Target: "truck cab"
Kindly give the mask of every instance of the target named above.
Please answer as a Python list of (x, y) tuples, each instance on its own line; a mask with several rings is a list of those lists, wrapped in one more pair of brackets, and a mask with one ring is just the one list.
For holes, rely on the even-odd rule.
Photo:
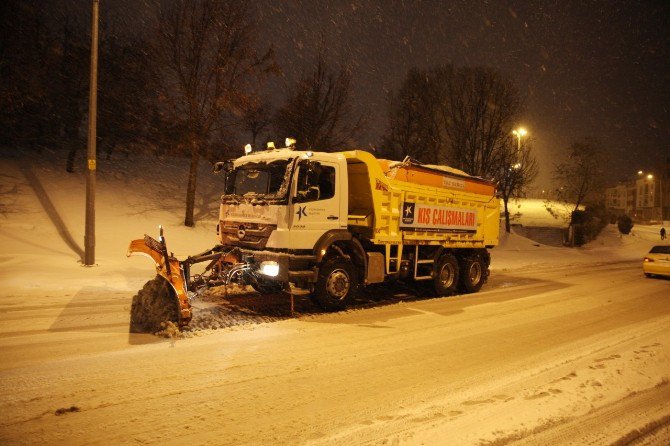
[(276, 149), (242, 157), (236, 160), (227, 175), (226, 190), (221, 202), (219, 224), (219, 236), (222, 244), (234, 244), (249, 248), (273, 250), (312, 251), (318, 240), (329, 231), (347, 229), (348, 189), (346, 160), (342, 154)]
[(347, 257), (347, 264), (330, 265), (336, 270), (331, 280), (322, 286), (322, 306), (329, 308), (342, 308), (354, 290), (359, 277), (365, 277), (365, 251), (348, 230), (349, 186), (346, 158), (343, 153), (334, 153), (273, 149), (247, 155), (235, 160), (226, 175), (226, 190), (221, 202), (219, 224), (219, 236), (222, 247), (238, 247), (238, 258), (253, 258), (258, 268), (250, 284), (260, 292), (275, 292), (284, 288), (289, 283), (314, 291), (320, 282), (320, 277), (327, 269), (323, 264), (334, 251)]

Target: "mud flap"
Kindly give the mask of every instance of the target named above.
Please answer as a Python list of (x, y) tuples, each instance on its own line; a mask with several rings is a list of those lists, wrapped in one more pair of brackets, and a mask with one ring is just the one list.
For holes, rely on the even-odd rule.
[(164, 278), (174, 290), (179, 303), (179, 315), (178, 326), (186, 326), (190, 321), (192, 317), (192, 311), (187, 292), (187, 286), (183, 268), (179, 261), (175, 258), (167, 255), (167, 251), (164, 242), (160, 242), (147, 235), (143, 239), (139, 239), (131, 241), (127, 253), (128, 257), (136, 254), (148, 256), (154, 261), (156, 268), (156, 273)]

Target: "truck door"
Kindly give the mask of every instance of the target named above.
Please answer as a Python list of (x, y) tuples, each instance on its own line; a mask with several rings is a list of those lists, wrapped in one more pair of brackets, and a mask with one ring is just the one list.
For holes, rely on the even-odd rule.
[(311, 160), (301, 160), (298, 165), (293, 187), (290, 222), (290, 244), (292, 249), (312, 249), (321, 235), (330, 230), (335, 229), (346, 228), (347, 220), (346, 202), (342, 207), (342, 200), (346, 191), (342, 192), (342, 186), (347, 183), (341, 179), (342, 173), (335, 162)]

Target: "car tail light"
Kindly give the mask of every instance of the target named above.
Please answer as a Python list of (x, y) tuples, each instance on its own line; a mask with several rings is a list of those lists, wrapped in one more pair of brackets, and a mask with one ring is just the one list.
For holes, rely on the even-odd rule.
[(646, 257), (642, 260), (645, 262), (654, 262), (654, 260), (652, 258)]

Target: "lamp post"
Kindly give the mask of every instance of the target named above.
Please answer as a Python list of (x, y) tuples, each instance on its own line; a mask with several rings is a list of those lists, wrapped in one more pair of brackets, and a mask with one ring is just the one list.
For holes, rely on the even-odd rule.
[[(661, 225), (664, 221), (663, 190), (662, 177), (660, 175), (657, 179), (659, 188), (659, 201), (660, 215)], [(655, 178), (654, 174), (650, 173), (646, 175), (646, 179), (651, 182), (653, 187), (652, 194), (655, 193)], [(652, 219), (653, 217), (654, 210), (655, 199), (652, 198)], [(638, 171), (638, 176), (644, 176), (644, 171)]]
[[(660, 175), (657, 179), (659, 188), (659, 199), (660, 217), (661, 223), (663, 226), (664, 222), (664, 216), (663, 189), (662, 178)], [(647, 177), (648, 180), (654, 180), (654, 175), (652, 174), (648, 174)]]
[(518, 141), (517, 150), (519, 153), (521, 150), (521, 140), (527, 133), (527, 132), (524, 128), (521, 128), (517, 129), (513, 129), (512, 134), (516, 136)]
[(98, 18), (99, 0), (92, 0), (91, 60), (90, 68), (89, 103), (88, 132), (87, 159), (86, 205), (85, 222), (85, 243), (84, 265), (92, 267), (95, 263), (95, 198), (96, 176), (96, 136), (97, 97), (98, 45)]

